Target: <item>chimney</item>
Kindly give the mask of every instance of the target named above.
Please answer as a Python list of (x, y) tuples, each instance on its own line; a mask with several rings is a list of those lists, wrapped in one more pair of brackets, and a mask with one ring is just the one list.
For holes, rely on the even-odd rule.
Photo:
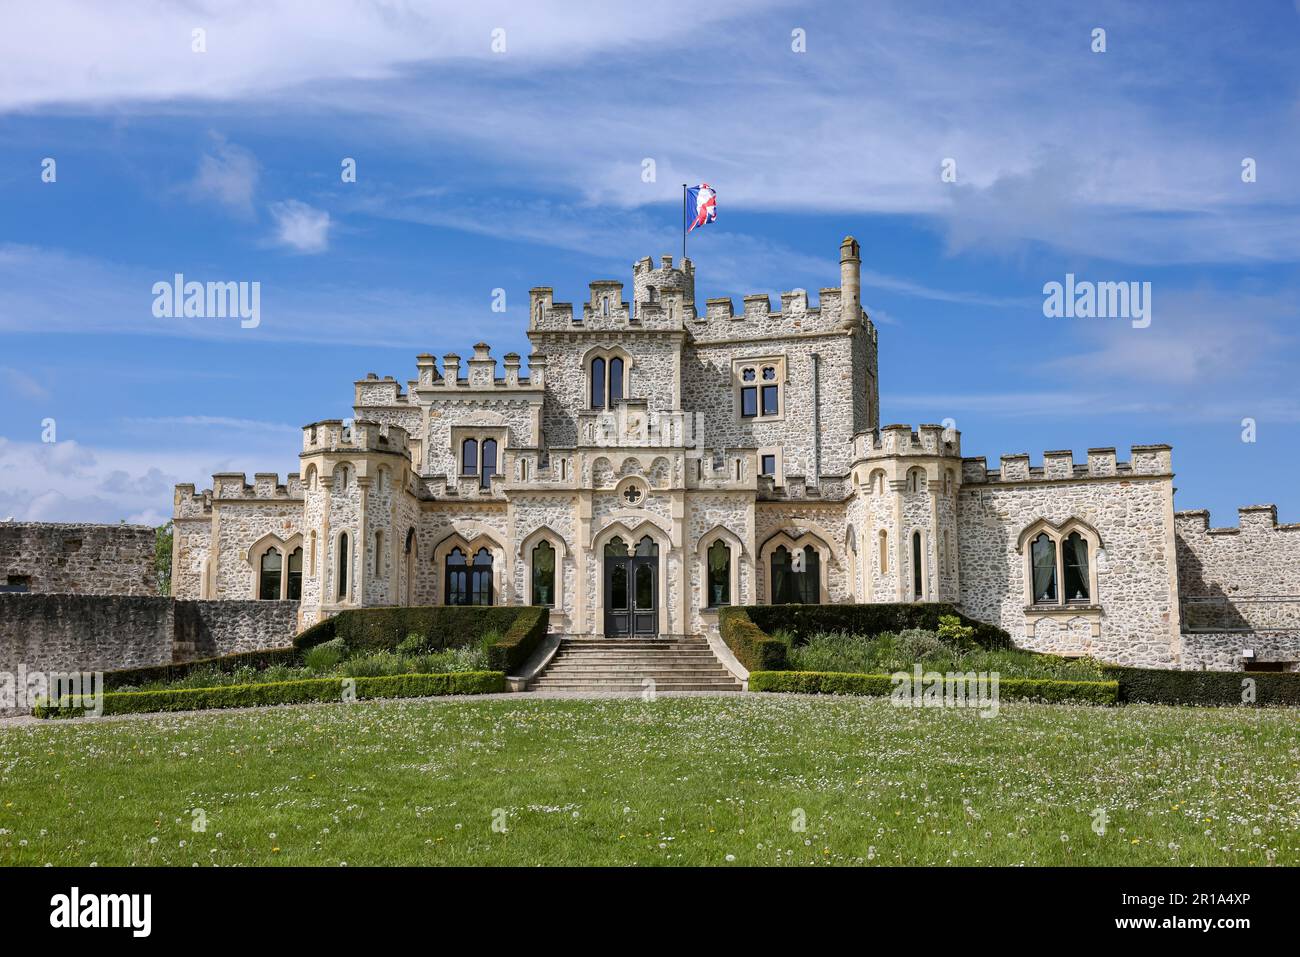
[(861, 266), (860, 246), (852, 236), (846, 236), (840, 246), (842, 328), (853, 329), (859, 324), (861, 312), (860, 297)]

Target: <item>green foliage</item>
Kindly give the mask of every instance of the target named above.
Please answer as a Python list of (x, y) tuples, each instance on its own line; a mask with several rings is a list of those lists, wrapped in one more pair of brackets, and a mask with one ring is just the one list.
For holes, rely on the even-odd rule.
[(347, 656), (347, 648), (341, 639), (336, 638), (308, 649), (303, 655), (303, 663), (308, 670), (322, 674), (329, 673)]
[(760, 631), (772, 636), (778, 630), (788, 630), (794, 637), (794, 644), (798, 645), (814, 634), (825, 632), (842, 632), (861, 635), (874, 635), (899, 632), (910, 629), (939, 630), (943, 617), (955, 618), (961, 625), (972, 629), (970, 639), (979, 646), (990, 649), (1012, 648), (1010, 637), (1003, 629), (965, 617), (950, 604), (930, 602), (907, 603), (743, 606), (743, 610)]
[[(749, 679), (749, 690), (757, 692), (771, 692), (879, 696), (889, 696), (895, 685), (890, 675), (791, 671), (752, 672)], [(1119, 685), (1114, 681), (1075, 681), (1048, 679), (1001, 678), (998, 683), (999, 701), (1018, 700), (1109, 705), (1116, 703)]]
[[(1119, 681), (1119, 701), (1212, 706), (1300, 706), (1300, 673), (1193, 671), (1135, 668), (1106, 665), (1102, 667), (1105, 677)], [(1254, 701), (1243, 700), (1247, 680), (1253, 683)]]
[(155, 533), (154, 570), (159, 596), (171, 596), (171, 579), (173, 544), (174, 532), (171, 520), (156, 528)]
[(183, 680), (192, 673), (227, 674), (243, 669), (262, 670), (277, 665), (292, 665), (299, 661), (299, 651), (292, 647), (267, 649), (187, 662), (108, 671), (104, 673), (104, 689), (109, 690), (158, 684), (168, 684)]
[(354, 677), (372, 677), (410, 673), (443, 673), (480, 671), (488, 670), (488, 654), (480, 648), (455, 648), (420, 654), (408, 655), (387, 651), (374, 651), (363, 653), (342, 662), (338, 667), (338, 674)]
[(940, 639), (947, 644), (959, 647), (975, 644), (975, 630), (973, 626), (963, 624), (962, 620), (955, 615), (940, 615), (937, 632)]
[(719, 609), (719, 635), (741, 664), (750, 671), (781, 670), (788, 667), (789, 646), (785, 641), (768, 635), (751, 619), (750, 614), (755, 607), (732, 606)]
[(421, 606), (346, 610), (300, 633), (294, 640), (294, 645), (302, 650), (336, 637), (343, 638), (348, 647), (354, 651), (377, 650), (395, 650), (402, 642), (411, 642), (414, 635), (424, 640), (422, 651), (477, 645), (485, 634), (495, 631), (507, 635), (521, 617), (548, 619), (547, 610), (530, 606)]
[[(234, 685), (206, 688), (185, 688), (153, 691), (115, 692), (103, 695), (103, 715), (248, 707), (309, 702), (344, 701), (346, 681), (354, 681), (355, 698), (393, 698), (461, 694), (499, 693), (505, 691), (505, 677), (503, 673), (482, 671), (451, 674), (408, 674), (350, 679), (326, 678)], [(84, 713), (83, 698), (67, 697), (55, 708), (41, 704), (32, 712), (39, 718), (75, 717)]]
[(871, 674), (891, 674), (897, 671), (910, 671), (918, 661), (926, 670), (944, 672), (997, 672), (1004, 678), (1046, 678), (1066, 680), (1101, 680), (1103, 676), (1099, 664), (1091, 659), (1070, 659), (1021, 650), (987, 650), (973, 644), (954, 644), (943, 640), (939, 633), (918, 629), (910, 629), (897, 634), (888, 633), (872, 637), (835, 632), (814, 635), (791, 650), (789, 664), (792, 670), (822, 672), (849, 672)]
[(516, 610), (518, 614), (499, 640), (488, 649), (489, 667), (510, 674), (514, 673), (524, 664), (547, 635), (549, 626), (549, 613), (547, 608), (535, 606), (528, 606)]

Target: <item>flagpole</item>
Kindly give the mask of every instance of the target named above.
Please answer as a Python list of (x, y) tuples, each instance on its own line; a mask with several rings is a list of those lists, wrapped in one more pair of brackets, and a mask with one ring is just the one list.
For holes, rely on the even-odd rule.
[(687, 230), (686, 226), (687, 220), (687, 184), (683, 183), (682, 186), (682, 255), (683, 262), (686, 258), (686, 238)]

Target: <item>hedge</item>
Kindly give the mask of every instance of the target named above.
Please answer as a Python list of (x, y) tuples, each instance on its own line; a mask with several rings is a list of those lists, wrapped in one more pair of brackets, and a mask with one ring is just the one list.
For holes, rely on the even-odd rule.
[(768, 635), (754, 623), (749, 614), (750, 607), (722, 607), (719, 612), (719, 635), (742, 665), (751, 672), (768, 670), (777, 671), (788, 668), (788, 650), (785, 643)]
[(297, 648), (289, 647), (259, 650), (185, 662), (106, 671), (103, 676), (105, 690), (156, 682), (171, 682), (185, 677), (195, 670), (209, 669), (224, 673), (228, 673), (248, 665), (261, 671), (276, 664), (295, 664), (301, 655)]
[(1150, 669), (1105, 665), (1102, 673), (1119, 683), (1119, 701), (1188, 705), (1225, 706), (1243, 706), (1243, 682), (1248, 679), (1254, 682), (1255, 706), (1300, 706), (1300, 673), (1197, 671)]
[(549, 619), (547, 609), (539, 607), (526, 607), (516, 618), (501, 640), (488, 647), (489, 667), (510, 674), (515, 673), (529, 658), (548, 633)]
[(495, 631), (504, 636), (511, 632), (521, 617), (529, 618), (525, 630), (536, 627), (535, 618), (540, 616), (544, 635), (549, 616), (547, 609), (534, 606), (422, 606), (373, 608), (345, 610), (301, 632), (294, 640), (294, 648), (303, 651), (337, 637), (353, 651), (392, 650), (412, 633), (426, 639), (428, 651), (477, 645), (485, 634)]
[[(895, 686), (892, 675), (825, 672), (766, 671), (750, 673), (749, 691), (874, 696), (890, 696)], [(1057, 703), (1066, 702), (1105, 705), (1117, 703), (1119, 684), (1115, 681), (1073, 681), (1049, 679), (1004, 678), (998, 681), (998, 700), (1031, 700)]]
[[(107, 693), (103, 695), (103, 715), (217, 709), (343, 700), (345, 682), (353, 680), (356, 698), (394, 698), (445, 695), (499, 693), (505, 691), (505, 674), (493, 671), (442, 674), (406, 674), (376, 677), (311, 679), (206, 688)], [(84, 714), (84, 696), (65, 696), (57, 708), (39, 704), (32, 712), (38, 718), (76, 717)]]
[(969, 618), (949, 603), (931, 602), (907, 603), (883, 603), (804, 605), (798, 604), (745, 606), (744, 610), (759, 629), (769, 635), (782, 630), (793, 633), (796, 643), (802, 643), (815, 634), (822, 632), (843, 632), (869, 636), (915, 628), (938, 630), (940, 617), (953, 616), (974, 629), (974, 642), (989, 650), (1011, 649), (1011, 636), (1001, 628)]

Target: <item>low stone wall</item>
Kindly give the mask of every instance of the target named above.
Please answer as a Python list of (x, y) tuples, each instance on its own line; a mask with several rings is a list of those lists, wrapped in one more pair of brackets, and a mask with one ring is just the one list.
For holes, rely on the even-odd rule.
[(75, 523), (54, 523), (0, 522), (0, 585), (24, 589), (35, 594), (56, 594), (154, 596), (158, 590), (154, 569), (155, 530), (148, 526)]
[[(16, 684), (21, 674), (106, 670), (168, 663), (173, 660), (174, 600), (162, 597), (0, 594), (0, 678)], [(7, 708), (0, 700), (0, 714), (26, 713), (29, 707)]]
[(175, 611), (175, 636), (178, 643), (193, 643), (193, 657), (210, 657), (288, 645), (296, 632), (299, 601), (227, 601), (215, 600), (191, 601), (177, 600)]
[[(103, 671), (162, 664), (185, 659), (284, 646), (290, 642), (296, 630), (298, 603), (286, 601), (180, 601), (167, 597), (0, 593), (0, 682), (16, 683), (18, 674)], [(26, 712), (29, 708), (7, 709), (0, 699), (0, 715)]]
[(1243, 669), (1242, 650), (1249, 649), (1255, 652), (1254, 660), (1259, 663), (1284, 662), (1289, 670), (1295, 670), (1300, 658), (1300, 627), (1282, 630), (1246, 630), (1215, 632), (1185, 632), (1182, 636), (1182, 650), (1179, 667), (1190, 670), (1238, 671)]

